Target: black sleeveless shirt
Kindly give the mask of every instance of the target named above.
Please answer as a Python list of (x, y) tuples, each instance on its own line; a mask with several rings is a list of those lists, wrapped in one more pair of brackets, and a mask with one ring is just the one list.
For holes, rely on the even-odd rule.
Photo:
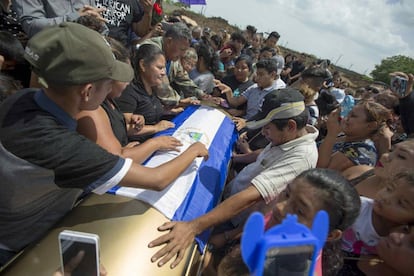
[[(125, 146), (128, 144), (128, 139), (125, 119), (117, 104), (115, 102), (108, 99), (105, 99), (105, 100), (101, 105), (107, 114), (109, 118), (113, 132), (115, 136), (118, 140), (123, 148)], [(112, 108), (111, 103), (112, 103), (115, 108)]]

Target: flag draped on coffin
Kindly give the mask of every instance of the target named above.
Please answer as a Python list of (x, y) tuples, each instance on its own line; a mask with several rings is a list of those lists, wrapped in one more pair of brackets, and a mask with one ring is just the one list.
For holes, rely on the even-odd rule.
[[(221, 195), (227, 174), (227, 168), (231, 155), (233, 146), (237, 136), (233, 122), (219, 110), (205, 106), (189, 106), (186, 110), (173, 119), (175, 127), (159, 133), (158, 135), (170, 135), (180, 140), (184, 144), (181, 148), (181, 153), (194, 142), (200, 141), (208, 148), (209, 154), (208, 161), (197, 157), (190, 166), (172, 183), (165, 189), (160, 192), (141, 189), (115, 186), (109, 193), (135, 198), (150, 204), (170, 219), (188, 221), (204, 214), (215, 207)], [(157, 152), (146, 161), (145, 166), (155, 167), (176, 157), (180, 153), (175, 151)], [(202, 251), (209, 236), (209, 232), (205, 232), (196, 238)]]
[(204, 0), (181, 0), (178, 2), (180, 2), (189, 6), (192, 5), (206, 5), (206, 1)]

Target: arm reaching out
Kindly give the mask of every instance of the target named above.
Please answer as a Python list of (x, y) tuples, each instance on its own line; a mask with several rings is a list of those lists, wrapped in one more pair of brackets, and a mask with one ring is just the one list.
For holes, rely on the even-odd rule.
[(175, 257), (170, 266), (172, 268), (176, 267), (182, 260), (188, 247), (193, 243), (195, 236), (212, 227), (228, 220), (250, 207), (263, 199), (257, 189), (252, 184), (248, 188), (234, 195), (222, 202), (212, 210), (206, 214), (191, 221), (187, 222), (169, 222), (165, 223), (158, 228), (159, 231), (169, 231), (169, 232), (150, 242), (149, 247), (155, 247), (165, 244), (165, 246), (152, 256), (151, 261), (155, 262), (159, 259), (158, 266), (162, 266)]

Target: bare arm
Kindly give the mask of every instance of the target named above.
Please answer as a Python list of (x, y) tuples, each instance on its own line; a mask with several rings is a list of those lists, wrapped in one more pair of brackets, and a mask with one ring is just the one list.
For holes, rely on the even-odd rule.
[(144, 35), (139, 38), (136, 42), (138, 44), (140, 44), (147, 39), (157, 36), (161, 36), (163, 33), (162, 27), (161, 23), (158, 23), (158, 24), (152, 27), (149, 32), (148, 32)]
[[(154, 134), (163, 130), (174, 127), (176, 125), (175, 124), (171, 122), (166, 120), (163, 120), (154, 125), (144, 125), (141, 127), (134, 130), (129, 127), (128, 135), (130, 136), (137, 135), (149, 135)], [(136, 114), (130, 113), (124, 113), (124, 117), (127, 123), (128, 122), (134, 121), (133, 119)]]
[(130, 115), (126, 116), (124, 112), (124, 117), (125, 119), (128, 136), (132, 136), (134, 135), (142, 129), (145, 124), (145, 119), (143, 115), (128, 113)]
[(332, 154), (333, 147), (336, 142), (337, 136), (341, 130), (339, 122), (339, 117), (340, 109), (333, 110), (328, 116), (327, 123), (326, 121), (328, 131), (326, 136), (319, 147), (319, 155), (317, 165), (317, 167), (324, 168), (328, 168), (331, 162)]
[(252, 184), (248, 188), (236, 194), (222, 202), (211, 211), (204, 215), (196, 219), (189, 222), (167, 222), (158, 228), (159, 231), (170, 231), (170, 232), (161, 236), (149, 244), (149, 247), (155, 247), (163, 244), (167, 244), (157, 252), (151, 259), (152, 262), (156, 262), (157, 260), (161, 259), (158, 263), (159, 267), (163, 265), (173, 258), (175, 258), (171, 265), (172, 268), (179, 264), (183, 257), (187, 248), (191, 245), (196, 235), (211, 227), (227, 221), (244, 210), (250, 207), (261, 200), (261, 195)]
[(174, 159), (154, 168), (145, 167), (133, 162), (131, 167), (120, 183), (121, 186), (149, 189), (159, 191), (163, 190), (165, 188), (180, 175), (184, 172), (187, 167), (191, 164), (196, 157), (201, 157), (208, 158), (208, 151), (202, 143), (197, 142), (192, 145), (180, 155), (175, 158)]
[(224, 84), (218, 80), (214, 80), (214, 82), (216, 86), (221, 92), (221, 93), (226, 95), (227, 100), (230, 106), (235, 107), (237, 107), (247, 102), (247, 101), (246, 97), (242, 96), (237, 97), (233, 97), (233, 93), (232, 89), (228, 86)]
[(122, 154), (122, 147), (120, 143), (114, 134), (111, 126), (110, 121), (104, 109), (100, 105), (96, 110), (90, 111), (84, 111), (80, 112), (77, 118), (78, 125), (77, 126), (77, 131), (84, 136), (96, 143), (109, 152), (121, 156)]
[(132, 158), (136, 163), (142, 163), (156, 151), (161, 150), (170, 150), (179, 151), (178, 147), (182, 146), (182, 143), (177, 139), (171, 136), (160, 136), (152, 138), (147, 140), (143, 143), (138, 145), (132, 148), (123, 148), (123, 156)]
[(142, 37), (149, 33), (150, 32), (152, 16), (152, 1), (150, 0), (140, 0), (139, 3), (142, 8), (143, 8), (144, 12), (144, 14), (142, 18), (139, 22), (133, 22), (132, 27), (133, 31), (138, 35), (136, 36)]
[(136, 135), (149, 135), (157, 133), (161, 131), (169, 128), (173, 128), (175, 125), (174, 123), (166, 120), (163, 120), (154, 125), (144, 125), (142, 129), (139, 131), (134, 134)]
[(162, 136), (150, 139), (144, 143), (134, 147), (123, 147), (118, 140), (113, 132), (109, 119), (105, 111), (101, 106), (97, 109), (92, 111), (83, 111), (79, 114), (77, 131), (89, 139), (93, 141), (109, 152), (113, 154), (121, 156), (125, 158), (131, 158), (134, 162), (141, 163), (147, 159), (152, 153), (158, 150), (173, 150), (178, 151), (178, 147), (182, 145), (180, 141), (173, 137), (169, 136)]
[(333, 148), (337, 140), (337, 136), (341, 131), (341, 127), (339, 121), (339, 117), (340, 109), (336, 109), (328, 115), (327, 128), (328, 132), (325, 138), (319, 147), (319, 155), (317, 165), (317, 167), (322, 168), (328, 168), (336, 170), (341, 172), (345, 170), (354, 165), (354, 164), (346, 155), (339, 151), (332, 153)]

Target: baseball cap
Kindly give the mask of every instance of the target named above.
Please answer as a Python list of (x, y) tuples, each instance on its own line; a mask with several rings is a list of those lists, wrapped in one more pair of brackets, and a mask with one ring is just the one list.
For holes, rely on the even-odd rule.
[(299, 115), (305, 110), (304, 97), (299, 90), (292, 88), (286, 88), (284, 89), (274, 90), (265, 96), (261, 109), (251, 120), (247, 122), (246, 127), (252, 129), (256, 129), (262, 127), (270, 122), (275, 119), (286, 119), (294, 117)]
[(25, 50), (24, 58), (32, 65), (32, 69), (39, 77), (39, 82), (46, 87), (48, 82), (56, 84), (67, 85), (75, 85), (88, 83), (104, 79), (111, 79), (124, 82), (128, 82), (132, 80), (134, 75), (132, 67), (128, 64), (117, 60), (113, 54), (109, 43), (97, 32), (77, 23), (65, 22), (55, 26), (44, 29), (29, 40)]
[(301, 77), (302, 79), (307, 78), (315, 78), (317, 77), (325, 79), (325, 80), (333, 78), (331, 72), (327, 69), (318, 66), (314, 66), (308, 68), (303, 71), (302, 70)]
[(277, 38), (278, 40), (280, 38), (280, 34), (276, 31), (272, 31), (268, 36), (268, 38), (273, 37)]

